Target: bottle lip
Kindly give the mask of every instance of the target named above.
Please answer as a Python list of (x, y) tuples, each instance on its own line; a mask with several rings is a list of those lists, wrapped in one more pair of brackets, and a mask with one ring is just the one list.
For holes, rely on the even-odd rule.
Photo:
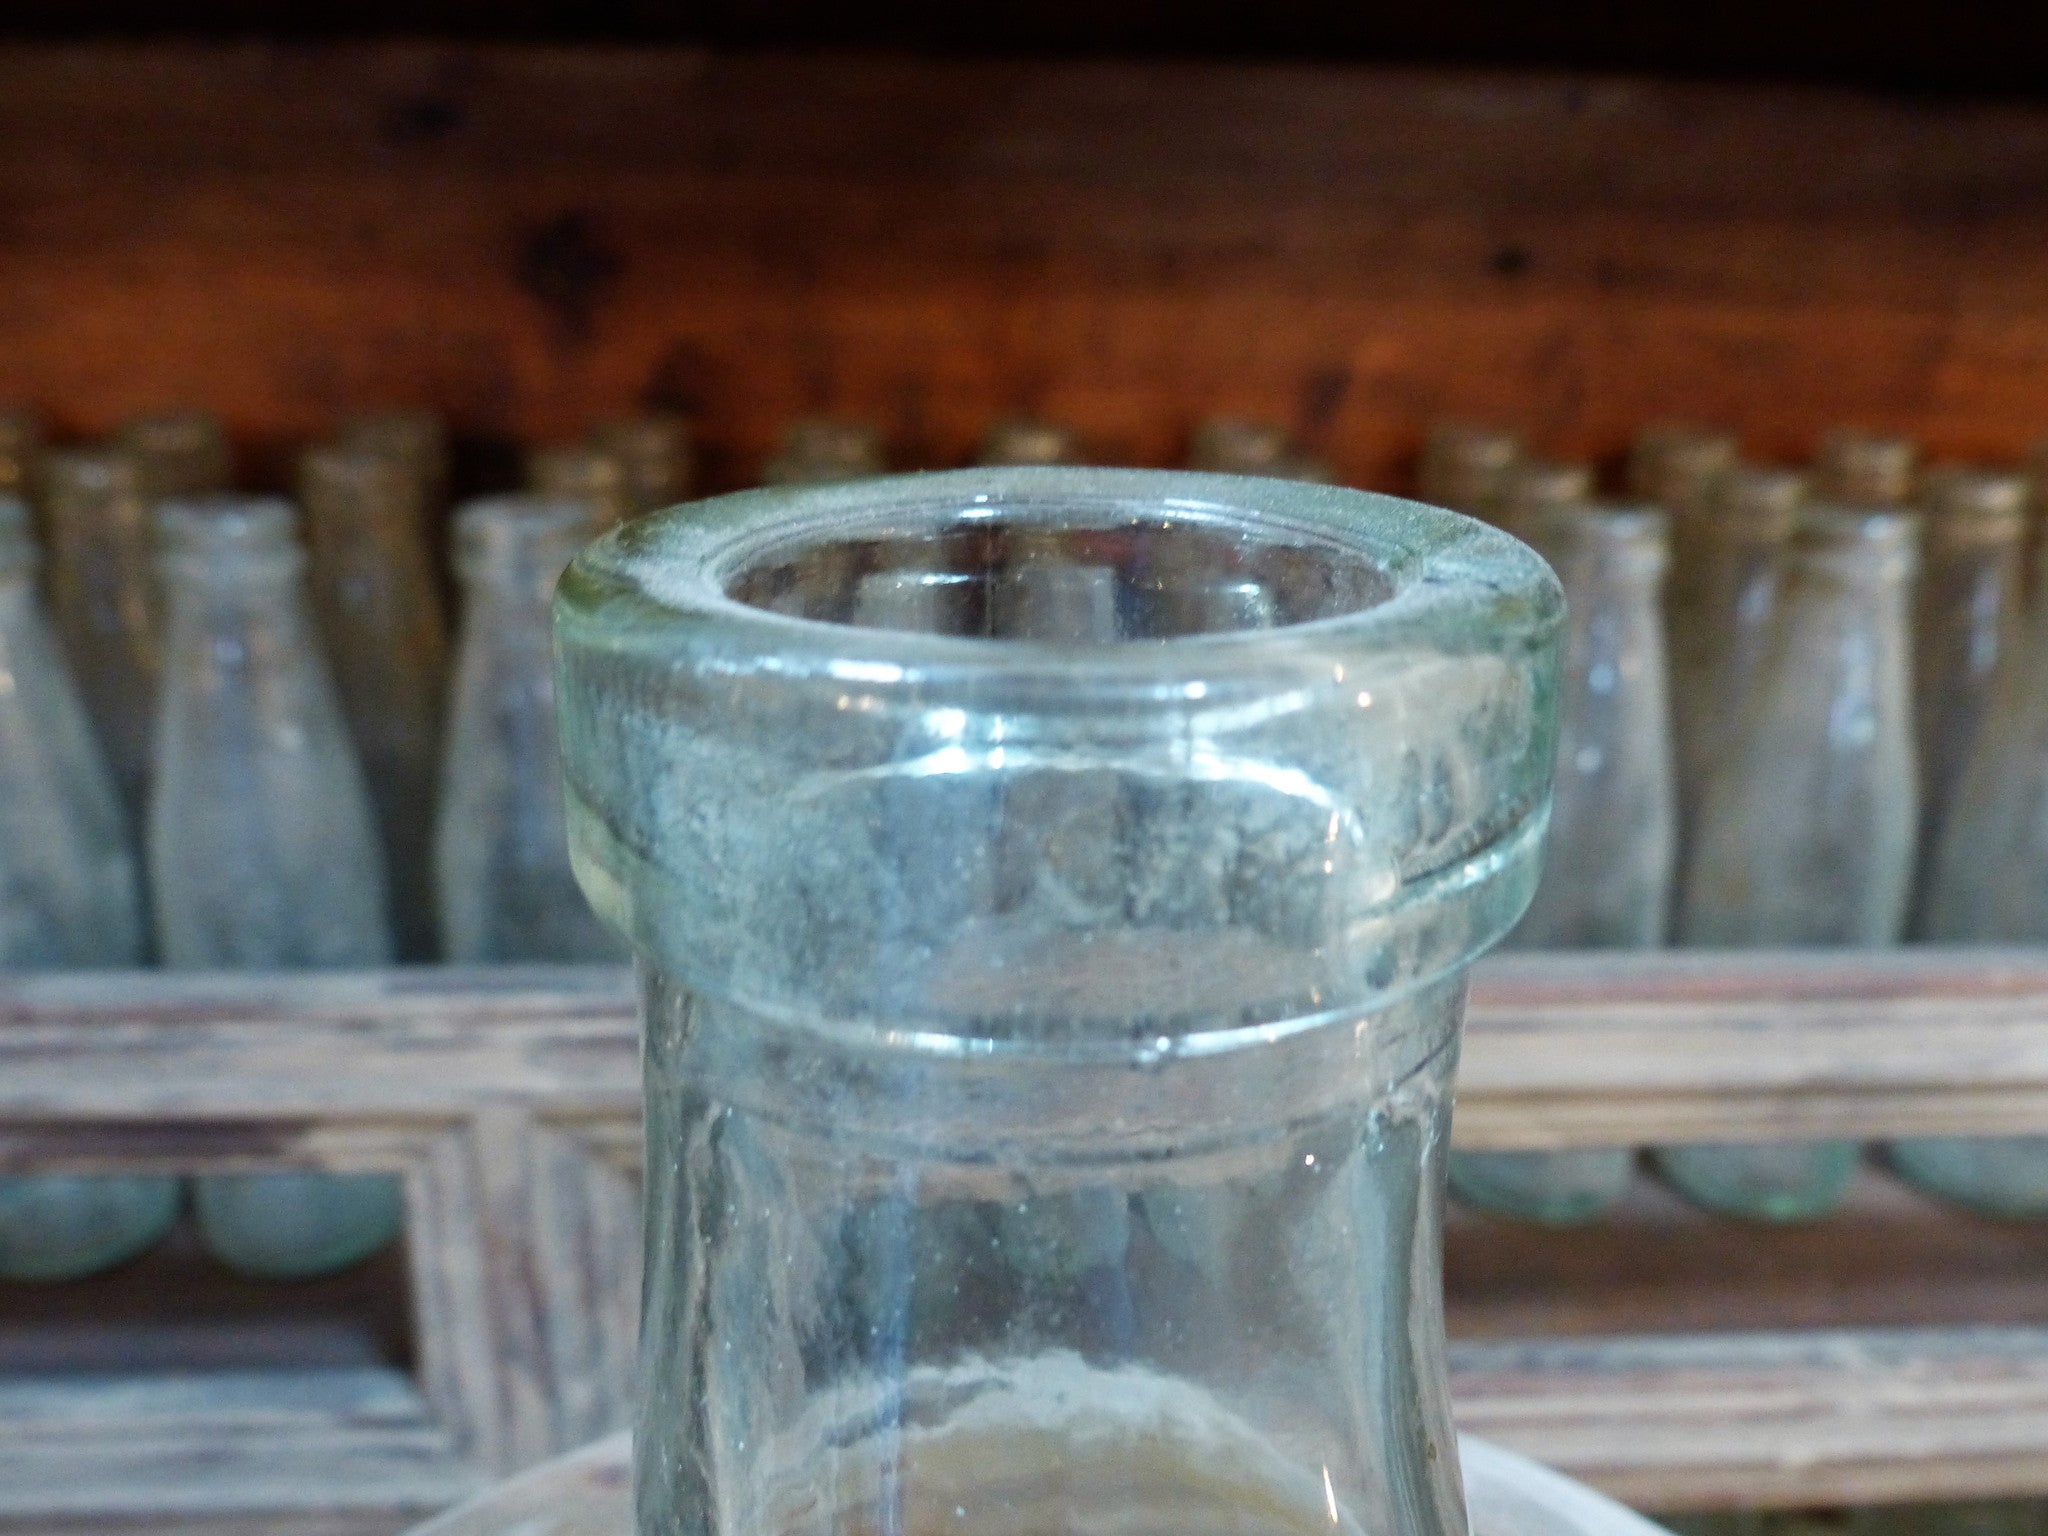
[(224, 562), (296, 562), (303, 558), (298, 539), (299, 509), (285, 498), (236, 495), (218, 495), (167, 500), (156, 505), (152, 515), (162, 559), (184, 566), (209, 568)]
[(1919, 498), (1920, 509), (1926, 516), (1925, 535), (1930, 541), (2003, 543), (2023, 536), (2031, 487), (2024, 475), (1959, 465), (1938, 465), (1923, 475)]
[[(1554, 754), (1553, 690), (1564, 597), (1538, 554), (1494, 527), (1416, 502), (1315, 484), (1189, 472), (1028, 467), (975, 469), (738, 493), (656, 513), (591, 543), (575, 558), (554, 599), (558, 689), (573, 861), (592, 903), (654, 963), (699, 992), (761, 1013), (899, 1024), (944, 1042), (1024, 1036), (1128, 1052), (1132, 976), (1174, 954), (1217, 953), (1212, 939), (1251, 946), (1226, 998), (1163, 982), (1145, 1016), (1161, 1036), (1202, 1036), (1219, 1048), (1374, 1007), (1459, 968), (1507, 931), (1532, 891)], [(1103, 773), (1138, 784), (1184, 784), (1219, 816), (1280, 814), (1321, 852), (1283, 865), (1301, 924), (1272, 932), (1226, 913), (1185, 930), (1113, 907), (1041, 933), (1030, 914), (995, 909), (988, 929), (929, 908), (946, 937), (920, 941), (934, 965), (994, 968), (1006, 997), (1025, 992), (1057, 1018), (992, 1026), (974, 986), (952, 987), (946, 1005), (901, 1001), (909, 982), (850, 928), (932, 900), (891, 873), (889, 845), (846, 847), (847, 829), (876, 828), (881, 788), (931, 843), (932, 868), (974, 865), (988, 829), (945, 808), (982, 785)], [(1334, 584), (1347, 609), (1274, 627), (1145, 640), (1043, 641), (864, 627), (785, 614), (732, 595), (749, 573), (794, 568), (839, 543), (999, 529), (1084, 536), (1139, 530), (1168, 539), (1181, 526), (1201, 532), (1180, 547), (1197, 556), (1222, 535), (1323, 557), (1330, 570), (1375, 572), (1369, 585)], [(1116, 975), (1042, 989), (1019, 986), (1044, 935), (1120, 960)], [(791, 898), (820, 867), (846, 887), (830, 901)], [(741, 912), (776, 912), (800, 934), (773, 940)], [(736, 859), (729, 840), (770, 835), (773, 854)]]
[[(1142, 681), (1146, 688), (1202, 680), (1240, 657), (1269, 653), (1276, 637), (1335, 638), (1373, 648), (1404, 651), (1431, 637), (1450, 644), (1475, 627), (1494, 626), (1501, 637), (1541, 634), (1554, 626), (1562, 597), (1543, 562), (1515, 538), (1463, 515), (1381, 494), (1306, 482), (1179, 471), (994, 466), (737, 492), (665, 511), (594, 541), (574, 561), (557, 610), (565, 635), (623, 654), (667, 656), (709, 643), (726, 652), (769, 652), (826, 666), (848, 659), (967, 679), (1049, 669), (1084, 682)], [(1071, 525), (1063, 514), (1090, 519), (1149, 519), (1304, 538), (1368, 563), (1390, 579), (1390, 595), (1352, 612), (1267, 630), (1235, 631), (1142, 642), (1072, 643), (878, 630), (778, 612), (732, 596), (728, 587), (749, 569), (821, 542), (918, 537), (994, 525), (1055, 533)]]

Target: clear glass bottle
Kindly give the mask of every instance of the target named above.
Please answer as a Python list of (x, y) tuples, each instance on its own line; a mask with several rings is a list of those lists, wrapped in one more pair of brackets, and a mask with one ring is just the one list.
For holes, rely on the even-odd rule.
[[(169, 612), (147, 852), (159, 952), (168, 968), (282, 970), (381, 967), (392, 958), (380, 844), (360, 768), (308, 609), (295, 509), (285, 500), (221, 497), (166, 503), (157, 510), (159, 544)], [(213, 1255), (239, 1272), (262, 1278), (292, 1278), (343, 1269), (388, 1244), (400, 1220), (398, 1180), (385, 1175), (269, 1174), (208, 1176), (196, 1181), (195, 1207), (202, 1238)]]
[(826, 483), (872, 477), (885, 473), (885, 457), (880, 431), (869, 423), (810, 416), (790, 423), (779, 451), (763, 466), (763, 483), (769, 486)]
[(456, 559), (465, 597), (442, 779), (435, 854), (440, 925), (446, 958), (463, 963), (613, 959), (623, 950), (590, 910), (570, 871), (564, 828), (548, 618), (555, 583), (577, 549), (593, 535), (591, 512), (583, 502), (508, 496), (471, 502), (456, 515)]
[(230, 489), (233, 475), (232, 455), (223, 424), (214, 414), (198, 411), (172, 411), (133, 417), (122, 428), (118, 444), (132, 459), (140, 477), (144, 500), (152, 504), (165, 500), (215, 495)]
[(1739, 463), (1739, 446), (1734, 436), (1718, 429), (1683, 422), (1660, 422), (1644, 427), (1632, 441), (1626, 477), (1630, 494), (1673, 515), (1673, 535), (1678, 534), (1686, 517), (1704, 506), (1717, 479)]
[[(1661, 592), (1668, 560), (1665, 515), (1649, 509), (1565, 503), (1526, 510), (1505, 525), (1550, 561), (1563, 586), (1568, 614), (1560, 688), (1558, 761), (1544, 875), (1531, 906), (1506, 942), (1515, 949), (1654, 949), (1665, 942), (1674, 879), (1676, 822)], [(1592, 1149), (1550, 1154), (1453, 1153), (1450, 1165), (1452, 1188), (1469, 1203), (1556, 1225), (1590, 1220), (1625, 1193), (1634, 1163), (1629, 1149)]]
[(57, 633), (139, 844), (146, 800), (161, 662), (162, 603), (155, 569), (149, 507), (140, 470), (128, 454), (115, 448), (55, 451), (46, 457), (43, 476), (43, 508), (51, 555), (46, 583)]
[(1583, 507), (1595, 493), (1595, 474), (1590, 466), (1576, 463), (1526, 459), (1517, 462), (1507, 475), (1494, 501), (1494, 521), (1521, 536), (1517, 526), (1553, 509)]
[(1805, 497), (1805, 478), (1792, 471), (1739, 465), (1719, 476), (1700, 510), (1673, 515), (1686, 529), (1686, 558), (1691, 561), (1684, 611), (1672, 611), (1668, 620), (1682, 867), (1713, 769), (1726, 752), (1734, 727), (1755, 687), (1777, 602), (1784, 552)]
[[(2000, 657), (1980, 732), (1969, 752), (1941, 838), (1935, 847), (1924, 912), (1923, 934), (1931, 942), (1957, 944), (2037, 944), (2048, 941), (2048, 690), (2041, 687), (2042, 667), (2048, 664), (2048, 605), (2036, 600), (2028, 612), (2022, 632)], [(2048, 1214), (2048, 1137), (2021, 1138), (1923, 1138), (1894, 1143), (1887, 1152), (1891, 1166), (1910, 1181), (1945, 1198), (2000, 1217)]]
[(356, 415), (343, 422), (336, 440), (344, 448), (380, 454), (395, 459), (413, 480), (425, 524), (434, 525), (447, 503), (452, 476), (452, 449), (445, 420), (428, 411), (386, 411)]
[(35, 413), (24, 408), (0, 408), (0, 496), (11, 495), (32, 502), (40, 492), (40, 460), (44, 445), (41, 421)]
[(1188, 463), (1194, 471), (1269, 477), (1326, 483), (1331, 477), (1327, 466), (1300, 450), (1287, 430), (1273, 423), (1233, 417), (1212, 417), (1197, 424), (1191, 436)]
[(984, 436), (977, 461), (985, 466), (1070, 465), (1079, 463), (1081, 458), (1078, 436), (1071, 427), (1063, 423), (1028, 417), (1019, 417), (996, 421)]
[[(654, 1533), (1031, 1531), (1461, 1534), (1466, 1529), (1445, 1382), (1440, 1288), (1441, 1174), (1465, 964), (1516, 920), (1533, 885), (1550, 769), (1559, 594), (1525, 548), (1468, 520), (1352, 491), (1187, 474), (1023, 467), (748, 494), (657, 516), (584, 552), (556, 600), (565, 761), (578, 877), (639, 954), (648, 1037), (648, 1262), (638, 1457), (638, 1529)], [(963, 543), (993, 529), (970, 579), (998, 583), (1015, 547), (1071, 549), (1112, 570), (1119, 588), (1236, 566), (1270, 574), (1277, 626), (1132, 643), (981, 638), (799, 620), (747, 603), (827, 545), (850, 544), (849, 573), (870, 567), (869, 541)], [(1071, 844), (1039, 815), (1066, 788), (1114, 794), (1122, 899), (1071, 902), (1055, 865)], [(1006, 1207), (1031, 1241), (985, 1243), (976, 1264), (932, 1264), (924, 1233)]]
[(310, 450), (302, 459), (300, 485), (309, 534), (314, 611), (380, 828), (397, 959), (406, 962), (430, 962), (437, 954), (432, 869), (434, 810), (440, 769), (443, 702), (447, 683), (447, 638), (439, 585), (429, 554), (424, 478), (391, 450), (326, 446)]
[(637, 516), (687, 500), (694, 476), (694, 447), (688, 423), (679, 416), (652, 414), (603, 422), (591, 432), (591, 445), (620, 463), (624, 470), (631, 516)]
[(1498, 504), (1509, 474), (1522, 457), (1522, 444), (1517, 434), (1491, 427), (1446, 421), (1431, 428), (1425, 441), (1417, 476), (1418, 495), (1423, 501), (1474, 516), (1491, 519), (1499, 515)]
[[(89, 723), (45, 622), (35, 583), (37, 560), (26, 502), (12, 493), (0, 493), (0, 713), (0, 970), (113, 969), (140, 965), (144, 948), (138, 882), (127, 822)], [(178, 1179), (154, 1176), (27, 1175), (0, 1178), (0, 1278), (21, 1281), (71, 1280), (111, 1268), (153, 1247), (175, 1222), (181, 1202)]]
[[(1905, 920), (1919, 818), (1911, 701), (1910, 605), (1919, 536), (1912, 514), (1817, 506), (1804, 511), (1787, 548), (1785, 585), (1756, 693), (1737, 722), (1721, 765), (1710, 781), (1694, 853), (1682, 881), (1676, 937), (1688, 947), (1875, 947), (1897, 942)], [(1686, 1196), (1711, 1209), (1773, 1220), (1806, 1219), (1833, 1209), (1853, 1174), (1859, 1152), (1852, 1142), (1667, 1148), (1658, 1155), (1661, 1170)]]
[(1817, 451), (1812, 472), (1813, 495), (1819, 500), (1842, 505), (1874, 508), (1904, 506), (1913, 498), (1918, 461), (1918, 446), (1907, 437), (1847, 429), (1828, 434)]
[(2020, 476), (1944, 465), (1928, 473), (1919, 490), (1923, 524), (1923, 556), (1915, 612), (1915, 704), (1922, 805), (1919, 871), (1911, 934), (1922, 935), (1937, 846), (1985, 710), (1998, 661), (2016, 636), (2022, 596), (2027, 485)]
[(590, 526), (596, 531), (606, 530), (638, 514), (626, 463), (609, 451), (587, 444), (566, 444), (537, 450), (529, 457), (527, 479), (530, 494), (542, 500), (579, 502), (589, 509)]

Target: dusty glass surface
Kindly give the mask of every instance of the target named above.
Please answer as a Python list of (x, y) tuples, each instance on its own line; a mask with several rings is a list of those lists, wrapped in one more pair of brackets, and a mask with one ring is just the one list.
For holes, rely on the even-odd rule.
[(1673, 515), (1672, 540), (1675, 561), (1686, 576), (1672, 582), (1667, 608), (1682, 856), (1688, 847), (1715, 765), (1725, 754), (1744, 705), (1754, 694), (1777, 602), (1784, 553), (1806, 493), (1804, 477), (1785, 470), (1740, 466), (1719, 475), (1701, 502)]
[(432, 874), (432, 845), (447, 670), (447, 636), (438, 582), (429, 557), (423, 478), (394, 452), (327, 446), (304, 455), (300, 483), (310, 537), (311, 583), (316, 618), (379, 826), (397, 959), (411, 963), (433, 960), (437, 953)]
[[(1919, 817), (1911, 705), (1909, 615), (1918, 541), (1917, 518), (1907, 514), (1819, 506), (1803, 513), (1786, 554), (1786, 580), (1759, 681), (1707, 790), (1694, 853), (1682, 879), (1676, 938), (1688, 947), (1867, 947), (1894, 944), (1903, 932)], [(1701, 1205), (1767, 1219), (1802, 1219), (1832, 1209), (1853, 1172), (1858, 1150), (1848, 1142), (1803, 1145), (1665, 1149), (1659, 1160), (1666, 1177)]]
[[(1676, 826), (1661, 591), (1668, 562), (1665, 514), (1647, 509), (1564, 503), (1511, 514), (1506, 526), (1548, 559), (1561, 581), (1569, 610), (1561, 673), (1558, 759), (1544, 875), (1529, 909), (1506, 942), (1512, 948), (1573, 950), (1658, 947), (1665, 941), (1674, 875)], [(1458, 1153), (1450, 1161), (1451, 1186), (1467, 1202), (1547, 1223), (1590, 1220), (1618, 1200), (1629, 1183), (1634, 1155), (1625, 1147), (1548, 1154)]]
[(1911, 933), (1924, 936), (1937, 847), (1988, 702), (1993, 675), (2016, 635), (2021, 611), (2028, 486), (2020, 476), (1946, 466), (1930, 471), (1921, 487), (1924, 547), (1915, 611), (1915, 717), (1922, 792), (1919, 874)]
[(1470, 423), (1442, 422), (1429, 429), (1417, 471), (1418, 495), (1426, 502), (1476, 517), (1495, 518), (1509, 474), (1523, 457), (1520, 437), (1508, 431)]
[(1465, 964), (1516, 920), (1533, 886), (1552, 763), (1558, 589), (1527, 549), (1471, 521), (1386, 497), (1271, 480), (1127, 471), (992, 469), (727, 497), (640, 521), (584, 551), (556, 599), (563, 741), (578, 877), (640, 956), (648, 1037), (648, 1278), (639, 1441), (639, 1529), (654, 1533), (1013, 1530), (1462, 1532), (1444, 1381), (1440, 1281), (1441, 1175)]
[[(148, 852), (159, 953), (167, 968), (280, 970), (377, 967), (392, 961), (381, 850), (362, 774), (309, 612), (294, 508), (279, 500), (225, 497), (163, 504), (156, 515), (169, 611)], [(397, 1180), (387, 1177), (289, 1173), (207, 1176), (194, 1186), (200, 1232), (210, 1251), (237, 1271), (269, 1279), (311, 1275), (347, 1266), (390, 1242), (400, 1221)]]
[(442, 781), (435, 857), (440, 925), (446, 958), (460, 962), (567, 961), (619, 958), (624, 948), (589, 909), (571, 871), (564, 825), (548, 609), (561, 570), (594, 531), (590, 509), (584, 502), (508, 497), (471, 502), (457, 516), (456, 557), (465, 599)]
[[(1985, 719), (1962, 773), (1951, 814), (1934, 853), (1923, 932), (1931, 942), (1961, 944), (2030, 944), (2048, 942), (2048, 689), (2042, 688), (2042, 667), (2048, 664), (2048, 606), (2036, 601), (2016, 642), (2006, 648), (1993, 678)], [(1996, 1215), (2048, 1215), (2048, 1138), (1927, 1138), (1895, 1143), (1888, 1158), (1905, 1177), (1935, 1193)]]
[(162, 610), (149, 513), (141, 475), (130, 456), (115, 449), (60, 450), (45, 462), (43, 507), (50, 545), (47, 587), (56, 630), (136, 837), (140, 836), (148, 781), (161, 659)]
[[(0, 492), (0, 971), (134, 967), (144, 958), (138, 879), (126, 818), (92, 732), (49, 631), (35, 587), (36, 560), (26, 505), (19, 497)], [(157, 1177), (43, 1175), (0, 1178), (0, 1278), (43, 1281), (76, 1278), (113, 1266), (151, 1247), (174, 1222), (180, 1197), (177, 1179)]]

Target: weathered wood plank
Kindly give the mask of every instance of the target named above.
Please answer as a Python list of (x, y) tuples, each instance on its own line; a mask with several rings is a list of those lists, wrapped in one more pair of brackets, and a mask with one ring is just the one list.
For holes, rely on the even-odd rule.
[(1457, 412), (1520, 424), (1556, 453), (1607, 455), (1645, 418), (1674, 413), (1725, 420), (1764, 455), (1792, 455), (1844, 420), (1915, 429), (1942, 453), (2012, 453), (2043, 429), (2037, 382), (2048, 361), (2048, 111), (1800, 89), (1282, 65), (789, 58), (674, 51), (384, 46), (9, 48), (0, 60), (0, 293), (0, 393), (33, 397), (78, 431), (175, 399), (216, 405), (274, 470), (284, 445), (365, 404), (432, 404), (484, 440), (564, 435), (601, 413), (659, 404), (703, 417), (714, 484), (746, 480), (791, 415), (824, 409), (879, 419), (906, 466), (963, 461), (991, 416), (1030, 409), (1074, 419), (1110, 461), (1169, 462), (1197, 414), (1228, 409), (1282, 418), (1360, 483), (1399, 485), (1427, 418)]

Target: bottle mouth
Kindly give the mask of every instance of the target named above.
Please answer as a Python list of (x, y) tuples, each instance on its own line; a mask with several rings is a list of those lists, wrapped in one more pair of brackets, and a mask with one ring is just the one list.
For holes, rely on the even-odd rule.
[(584, 549), (555, 597), (559, 693), (572, 850), (587, 895), (644, 953), (697, 993), (768, 1015), (886, 1022), (893, 1031), (954, 1040), (1089, 1035), (1123, 1043), (1344, 1014), (1439, 978), (1500, 937), (1527, 901), (1548, 800), (1561, 594), (1536, 554), (1497, 529), (1436, 508), (1324, 485), (1186, 473), (1020, 467), (747, 492), (649, 515)]
[(264, 572), (283, 573), (299, 570), (305, 559), (298, 537), (299, 516), (295, 505), (281, 498), (224, 495), (162, 501), (153, 512), (159, 561), (168, 572), (231, 579)]

